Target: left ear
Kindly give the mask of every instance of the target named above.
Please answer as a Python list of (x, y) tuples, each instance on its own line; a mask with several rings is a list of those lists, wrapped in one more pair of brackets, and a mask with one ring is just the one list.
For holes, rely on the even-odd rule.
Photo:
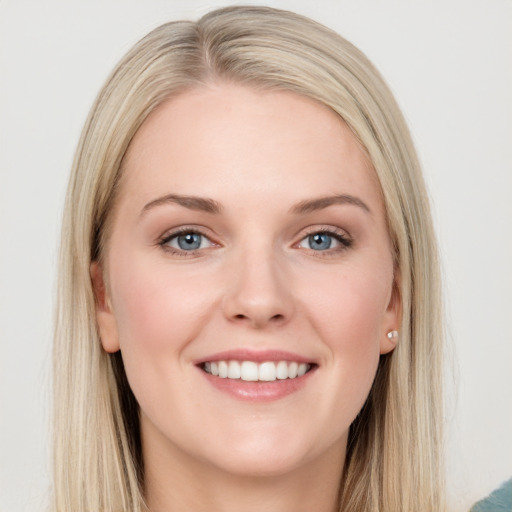
[(399, 338), (399, 327), (401, 323), (402, 303), (400, 291), (400, 281), (398, 271), (395, 271), (393, 286), (391, 295), (385, 314), (383, 324), (383, 332), (381, 333), (380, 348), (380, 354), (386, 354), (390, 352), (395, 348)]

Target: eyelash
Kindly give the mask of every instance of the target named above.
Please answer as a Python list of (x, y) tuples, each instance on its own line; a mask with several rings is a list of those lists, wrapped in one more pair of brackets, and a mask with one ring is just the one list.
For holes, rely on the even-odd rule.
[(315, 254), (316, 257), (330, 257), (335, 256), (351, 247), (353, 243), (353, 241), (349, 235), (344, 231), (328, 226), (316, 227), (307, 230), (305, 236), (300, 240), (299, 244), (301, 243), (309, 237), (318, 234), (323, 234), (329, 236), (341, 244), (337, 247), (321, 251), (312, 249), (306, 249)]
[[(316, 227), (308, 230), (298, 243), (293, 245), (296, 247), (309, 237), (318, 234), (324, 234), (330, 236), (340, 244), (339, 246), (325, 250), (305, 249), (315, 254), (318, 257), (330, 257), (346, 250), (352, 246), (353, 241), (345, 232), (332, 227)], [(173, 240), (180, 236), (188, 234), (196, 234), (209, 240), (213, 245), (217, 245), (205, 233), (198, 229), (184, 226), (164, 235), (158, 240), (158, 244), (164, 251), (174, 255), (186, 258), (196, 256), (200, 251), (205, 250), (200, 248), (192, 250), (187, 250), (177, 249), (167, 244)]]
[[(205, 249), (201, 249), (189, 250), (189, 251), (177, 249), (168, 245), (172, 240), (180, 236), (190, 234), (195, 234), (206, 238), (211, 241), (209, 237), (205, 233), (198, 229), (185, 226), (177, 229), (170, 233), (166, 233), (158, 242), (158, 244), (164, 251), (176, 256), (185, 257), (189, 257), (197, 255), (197, 253)], [(214, 241), (211, 243), (215, 245)]]

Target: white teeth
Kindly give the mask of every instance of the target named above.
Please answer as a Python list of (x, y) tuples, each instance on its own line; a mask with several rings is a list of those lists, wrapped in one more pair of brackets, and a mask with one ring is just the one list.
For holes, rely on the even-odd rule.
[(241, 379), (245, 381), (258, 381), (258, 364), (254, 362), (250, 361), (245, 361), (241, 363)]
[(276, 380), (276, 365), (272, 362), (266, 362), (259, 365), (259, 381), (272, 381)]
[(228, 366), (226, 362), (227, 361), (220, 361), (218, 362), (219, 372), (219, 377), (223, 378), (227, 378), (228, 374)]
[(231, 379), (239, 379), (241, 376), (241, 369), (240, 365), (238, 361), (230, 361), (228, 364), (228, 372), (227, 377)]
[(204, 371), (214, 376), (231, 379), (240, 379), (246, 381), (263, 381), (268, 382), (278, 380), (292, 379), (303, 376), (311, 367), (311, 364), (281, 361), (277, 362), (268, 362), (258, 363), (251, 361), (237, 361), (231, 360), (227, 361), (205, 362), (203, 367)]
[(307, 370), (308, 369), (306, 364), (302, 363), (298, 365), (297, 375), (299, 376), (299, 377), (305, 374)]
[(277, 379), (283, 380), (288, 378), (288, 366), (286, 362), (285, 361), (281, 361), (277, 364), (276, 371), (276, 375)]

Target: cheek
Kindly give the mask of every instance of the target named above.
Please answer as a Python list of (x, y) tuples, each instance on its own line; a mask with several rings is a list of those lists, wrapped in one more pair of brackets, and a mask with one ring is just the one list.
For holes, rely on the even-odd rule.
[(317, 326), (335, 345), (342, 344), (356, 347), (370, 343), (378, 345), (391, 291), (391, 277), (385, 277), (383, 272), (373, 272), (367, 268), (360, 271), (353, 269), (348, 269), (338, 274), (325, 275), (321, 281), (317, 279), (309, 299), (313, 305)]
[(315, 286), (308, 296), (309, 307), (304, 306), (310, 316), (309, 321), (320, 335), (329, 352), (329, 357), (346, 392), (356, 395), (370, 390), (380, 356), (380, 344), (383, 334), (385, 316), (391, 292), (392, 272), (391, 267), (370, 267), (366, 266), (360, 269), (356, 267), (347, 268), (342, 272), (327, 274), (316, 279)]
[[(212, 301), (205, 296), (204, 281), (187, 278), (183, 272), (170, 272), (168, 267), (150, 262), (141, 258), (140, 262), (133, 258), (129, 266), (120, 266), (115, 270), (112, 288), (116, 293), (113, 302), (119, 333), (119, 339), (126, 375), (131, 388), (142, 410), (158, 424), (159, 419), (172, 417), (177, 406), (184, 402), (190, 407), (198, 398), (191, 393), (192, 388), (186, 381), (189, 375), (183, 372), (184, 358), (183, 353), (191, 340), (195, 338), (202, 324), (201, 315), (205, 315), (207, 310), (205, 302)], [(162, 390), (166, 390), (166, 395), (162, 397)]]
[(116, 292), (113, 303), (120, 334), (121, 348), (136, 349), (138, 345), (146, 351), (180, 350), (181, 344), (194, 335), (194, 330), (200, 323), (200, 315), (206, 311), (207, 298), (206, 293), (208, 289), (203, 280), (194, 278), (181, 271), (172, 271), (164, 264), (156, 264), (142, 260), (138, 262), (133, 260), (129, 265), (120, 266), (114, 273), (112, 287)]
[(144, 397), (150, 400), (154, 399), (153, 393), (178, 370), (183, 361), (182, 354), (189, 342), (195, 339), (208, 314), (213, 299), (207, 292), (211, 287), (207, 286), (203, 279), (195, 279), (183, 272), (175, 271), (171, 272), (167, 266), (142, 259), (138, 262), (135, 258), (128, 264), (121, 264), (114, 270), (112, 278), (112, 288), (115, 292), (113, 303), (119, 331), (119, 340), (127, 377), (138, 399), (144, 401)]

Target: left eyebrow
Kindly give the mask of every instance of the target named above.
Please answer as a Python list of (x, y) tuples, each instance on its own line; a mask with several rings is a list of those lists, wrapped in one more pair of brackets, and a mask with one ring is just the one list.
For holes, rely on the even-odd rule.
[(345, 194), (338, 194), (340, 195), (329, 196), (306, 200), (300, 202), (291, 208), (291, 213), (296, 214), (304, 214), (323, 209), (336, 204), (344, 205), (347, 204), (356, 206), (361, 208), (368, 213), (371, 214), (370, 208), (360, 199), (354, 196)]

